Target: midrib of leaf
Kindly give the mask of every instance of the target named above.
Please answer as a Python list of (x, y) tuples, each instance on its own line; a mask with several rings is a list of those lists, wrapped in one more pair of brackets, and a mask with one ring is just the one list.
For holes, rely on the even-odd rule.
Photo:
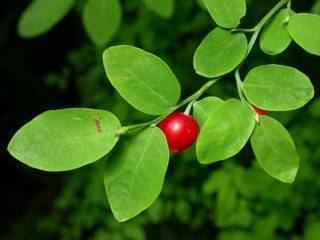
[[(267, 137), (267, 141), (269, 144), (271, 148), (275, 154), (276, 156), (280, 157), (281, 160), (282, 158), (282, 154), (278, 151), (276, 149), (272, 142), (269, 133), (268, 135), (268, 131), (266, 131), (265, 127), (262, 127), (263, 134), (264, 133)], [(277, 162), (279, 163), (281, 172), (284, 172), (284, 167), (282, 161)]]
[(278, 42), (278, 38), (281, 32), (282, 28), (281, 26), (280, 28), (278, 28), (276, 32), (274, 37), (271, 39), (270, 45), (270, 47), (271, 45), (274, 50), (275, 43)]
[[(233, 126), (237, 125), (237, 123), (237, 122), (239, 122), (234, 120), (239, 119), (238, 117), (242, 111), (242, 109), (239, 110), (238, 108), (237, 111), (235, 115), (235, 117), (230, 116), (232, 117), (230, 118)], [(209, 151), (210, 153), (210, 148), (206, 148), (205, 154), (204, 154), (206, 157), (207, 158)], [(208, 131), (212, 132), (212, 128), (208, 130)], [(225, 137), (224, 140), (223, 142), (225, 142)], [(210, 115), (211, 117), (211, 114)]]
[(146, 88), (150, 90), (165, 103), (167, 104), (165, 105), (171, 106), (172, 104), (165, 98), (154, 89), (147, 84), (146, 83), (144, 78), (142, 77), (138, 77), (132, 70), (128, 69), (127, 70), (128, 74), (129, 73), (138, 79), (142, 80), (140, 81)]
[[(55, 140), (50, 142), (60, 142), (69, 141), (82, 140), (84, 138), (100, 138), (100, 136), (101, 134), (101, 137), (105, 137), (105, 134), (93, 133), (91, 134), (84, 135), (77, 137), (78, 136), (64, 138), (62, 139), (53, 139)], [(110, 132), (112, 131), (108, 132), (108, 133), (112, 133)]]
[[(284, 21), (281, 21), (281, 27), (278, 28), (275, 35), (271, 40), (271, 41), (270, 45), (274, 48), (275, 43), (279, 41), (277, 41), (278, 39), (276, 38), (280, 35), (281, 31), (287, 31)], [(287, 16), (290, 16), (291, 15), (289, 11), (287, 12)], [(290, 45), (291, 38), (289, 36), (290, 40), (289, 43)], [(275, 21), (277, 17), (276, 15), (275, 19)], [(285, 11), (284, 15), (286, 13)], [(285, 45), (288, 46), (288, 44)], [(271, 53), (273, 53), (272, 51)], [(281, 15), (281, 12), (280, 13)]]
[(123, 209), (123, 205), (124, 207), (130, 198), (132, 193), (133, 184), (135, 180), (137, 174), (136, 174), (141, 165), (143, 161), (144, 156), (149, 145), (151, 141), (149, 140), (152, 138), (154, 131), (153, 129), (151, 133), (150, 131), (150, 136), (148, 138), (140, 156), (137, 164), (133, 172), (132, 179), (130, 182), (129, 190), (127, 194), (126, 194), (127, 196), (123, 202), (122, 201), (122, 205), (121, 209)]
[(246, 87), (261, 88), (271, 89), (288, 90), (290, 91), (295, 90), (312, 90), (312, 88), (308, 88), (294, 87), (289, 88), (287, 87), (278, 87), (267, 85), (257, 84), (245, 83)]
[[(107, 135), (111, 134), (116, 131), (114, 130), (109, 130), (103, 129), (103, 131), (98, 133), (94, 132), (93, 132), (89, 134), (85, 134), (80, 136), (67, 137), (60, 139), (62, 138), (55, 138), (50, 142), (57, 142), (70, 141), (79, 140), (83, 138), (100, 137), (104, 137)], [(55, 131), (50, 130), (43, 122), (40, 121), (36, 124), (40, 124), (38, 125), (43, 127), (41, 128), (49, 135), (55, 132)], [(70, 131), (70, 127), (64, 126), (64, 131), (70, 132), (69, 133), (68, 135), (74, 135), (72, 131)], [(60, 118), (61, 122), (63, 122), (64, 125), (65, 123), (65, 122), (63, 118)]]
[[(243, 112), (244, 114), (243, 109), (244, 111), (243, 107), (244, 107), (243, 105), (241, 110), (241, 107), (233, 117), (231, 114), (231, 120), (233, 128), (234, 126), (235, 132), (240, 129), (240, 124), (236, 124), (239, 123), (239, 117)], [(238, 138), (239, 140), (239, 137)]]
[(224, 48), (220, 49), (218, 49), (220, 50), (214, 53), (216, 54), (213, 54), (209, 57), (207, 59), (203, 64), (203, 65), (207, 65), (207, 63), (213, 61), (211, 60), (217, 58), (217, 56), (219, 56), (223, 55), (221, 56), (225, 55), (223, 54), (225, 50), (229, 48), (233, 45), (234, 45), (234, 43), (238, 41), (238, 37), (236, 36), (233, 40), (228, 43)]

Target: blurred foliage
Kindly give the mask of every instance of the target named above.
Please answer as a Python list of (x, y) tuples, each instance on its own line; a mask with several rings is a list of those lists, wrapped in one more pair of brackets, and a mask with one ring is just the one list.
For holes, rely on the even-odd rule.
[[(196, 160), (193, 149), (172, 157), (163, 190), (159, 198), (152, 207), (136, 218), (126, 223), (117, 223), (106, 205), (107, 201), (102, 182), (102, 171), (106, 158), (95, 164), (64, 174), (61, 182), (54, 183), (54, 187), (42, 190), (35, 196), (29, 196), (35, 203), (22, 210), (17, 218), (10, 220), (10, 227), (1, 230), (0, 239), (65, 239), (120, 240), (169, 239), (191, 239), (246, 240), (250, 239), (265, 240), (320, 240), (320, 180), (317, 175), (320, 168), (320, 124), (320, 102), (318, 98), (302, 110), (284, 113), (270, 113), (287, 126), (294, 138), (301, 157), (301, 165), (297, 179), (292, 185), (280, 183), (268, 176), (256, 165), (251, 152), (246, 148), (235, 158), (208, 166), (202, 166)], [(200, 8), (197, 0), (177, 0), (173, 16), (165, 21), (145, 8), (140, 8), (141, 2), (136, 0), (122, 1), (124, 12), (122, 25), (110, 45), (123, 44), (132, 44), (159, 55), (170, 65), (180, 80), (183, 90), (183, 95), (187, 96), (201, 86), (204, 80), (195, 74), (192, 65), (193, 54), (201, 39), (214, 27), (208, 13)], [(95, 47), (80, 33), (80, 38), (74, 47), (69, 47), (64, 61), (60, 62), (58, 67), (43, 74), (41, 78), (42, 84), (63, 94), (74, 93), (77, 97), (79, 106), (108, 109), (116, 114), (125, 125), (150, 118), (134, 110), (114, 91), (106, 80), (102, 64), (101, 54), (103, 50)], [(306, 72), (319, 90), (319, 59), (306, 54), (292, 43), (288, 52), (276, 58), (263, 55), (257, 47), (243, 69), (272, 61), (280, 63), (285, 62)], [(276, 1), (252, 1), (248, 1), (248, 15), (243, 26), (253, 26)], [(209, 94), (225, 98), (236, 95), (235, 85), (232, 76), (228, 76), (210, 89)], [(309, 11), (313, 2), (308, 3), (293, 1), (293, 8), (297, 11)], [(65, 26), (59, 25), (55, 28), (67, 32), (73, 25)], [(33, 170), (25, 169), (31, 177), (41, 173)], [(53, 39), (50, 44), (55, 44)]]

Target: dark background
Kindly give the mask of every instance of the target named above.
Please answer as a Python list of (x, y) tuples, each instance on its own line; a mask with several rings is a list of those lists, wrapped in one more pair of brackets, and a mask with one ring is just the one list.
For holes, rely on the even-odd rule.
[[(8, 154), (6, 147), (13, 134), (25, 123), (45, 110), (78, 106), (108, 109), (115, 113), (124, 123), (140, 122), (148, 118), (135, 111), (123, 101), (106, 80), (101, 60), (102, 49), (95, 47), (87, 38), (81, 23), (82, 0), (68, 16), (48, 33), (37, 38), (27, 40), (17, 37), (16, 26), (20, 15), (30, 1), (26, 0), (2, 0), (0, 4), (0, 70), (1, 76), (0, 99), (1, 106), (0, 134), (0, 239), (111, 239), (217, 239), (221, 240), (262, 239), (298, 239), (313, 240), (320, 239), (320, 181), (317, 173), (320, 169), (319, 128), (320, 109), (319, 92), (320, 58), (306, 53), (293, 42), (285, 53), (274, 57), (265, 55), (256, 47), (243, 68), (243, 76), (251, 67), (266, 63), (277, 63), (293, 66), (306, 73), (313, 81), (316, 91), (316, 99), (300, 110), (288, 113), (270, 113), (286, 125), (294, 138), (301, 156), (301, 168), (296, 182), (291, 185), (279, 183), (269, 177), (257, 167), (249, 145), (236, 157), (224, 162), (205, 167), (197, 163), (193, 150), (172, 157), (163, 192), (158, 200), (149, 210), (130, 222), (122, 224), (116, 223), (111, 214), (104, 194), (101, 171), (104, 160), (72, 172), (58, 173), (48, 173), (32, 169), (17, 161)], [(194, 92), (206, 81), (195, 74), (192, 65), (192, 56), (198, 44), (215, 25), (207, 13), (192, 0), (177, 0), (174, 14), (168, 21), (147, 10), (139, 0), (122, 1), (124, 19), (118, 33), (109, 45), (132, 44), (159, 55), (172, 67), (182, 86), (183, 98)], [(277, 1), (262, 1), (248, 1), (248, 14), (243, 23), (243, 27), (252, 27)], [(237, 95), (233, 77), (228, 75), (225, 79), (211, 89), (209, 93), (225, 99)], [(309, 11), (315, 1), (293, 1), (293, 9), (298, 12)]]

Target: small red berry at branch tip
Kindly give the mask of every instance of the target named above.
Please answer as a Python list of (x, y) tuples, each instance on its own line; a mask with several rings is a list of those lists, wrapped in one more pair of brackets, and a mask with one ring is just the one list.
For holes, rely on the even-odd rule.
[(159, 124), (160, 129), (162, 130), (166, 137), (170, 151), (175, 152), (180, 152), (186, 149), (192, 145), (196, 140), (199, 133), (199, 126), (193, 117), (181, 112), (174, 112), (161, 121)]
[(252, 107), (254, 108), (256, 113), (260, 116), (264, 116), (268, 115), (268, 112), (265, 110), (259, 108), (255, 106)]

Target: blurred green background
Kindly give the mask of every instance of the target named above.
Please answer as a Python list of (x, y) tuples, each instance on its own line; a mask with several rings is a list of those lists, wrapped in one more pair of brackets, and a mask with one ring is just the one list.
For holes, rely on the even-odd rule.
[[(116, 114), (124, 124), (144, 121), (149, 118), (130, 107), (115, 91), (107, 80), (103, 69), (101, 55), (104, 49), (95, 47), (86, 36), (82, 27), (80, 13), (84, 1), (80, 0), (73, 11), (48, 33), (37, 38), (28, 40), (17, 37), (16, 27), (20, 14), (30, 2), (29, 0), (1, 0), (0, 5), (0, 66), (1, 76), (0, 99), (2, 110), (0, 121), (1, 135), (0, 170), (0, 239), (9, 240), (65, 239), (120, 240), (174, 240), (178, 239), (221, 240), (320, 240), (320, 181), (319, 177), (320, 163), (320, 107), (319, 92), (320, 58), (309, 55), (293, 43), (284, 54), (274, 57), (264, 55), (257, 45), (243, 68), (242, 76), (252, 67), (266, 63), (276, 63), (294, 66), (307, 74), (315, 84), (316, 98), (299, 112), (270, 113), (287, 126), (295, 141), (301, 157), (301, 167), (296, 181), (290, 185), (273, 180), (257, 166), (251, 150), (247, 147), (235, 157), (223, 162), (205, 166), (199, 164), (192, 149), (172, 157), (162, 193), (152, 207), (131, 221), (120, 224), (115, 221), (110, 211), (104, 191), (102, 179), (102, 170), (106, 159), (74, 171), (62, 173), (47, 173), (32, 169), (13, 159), (6, 151), (7, 144), (16, 130), (28, 121), (45, 110), (70, 107), (87, 107), (108, 109)], [(203, 38), (215, 26), (209, 15), (195, 0), (176, 0), (174, 14), (170, 19), (163, 19), (147, 9), (140, 0), (122, 0), (123, 21), (119, 30), (109, 45), (130, 44), (140, 47), (163, 58), (175, 72), (182, 86), (183, 98), (194, 92), (206, 81), (194, 73), (192, 62), (193, 53)], [(243, 23), (243, 27), (253, 27), (277, 1), (248, 0), (248, 13)], [(228, 75), (207, 93), (225, 98), (237, 96), (233, 75)], [(298, 12), (309, 12), (315, 1), (293, 1), (293, 9)]]

